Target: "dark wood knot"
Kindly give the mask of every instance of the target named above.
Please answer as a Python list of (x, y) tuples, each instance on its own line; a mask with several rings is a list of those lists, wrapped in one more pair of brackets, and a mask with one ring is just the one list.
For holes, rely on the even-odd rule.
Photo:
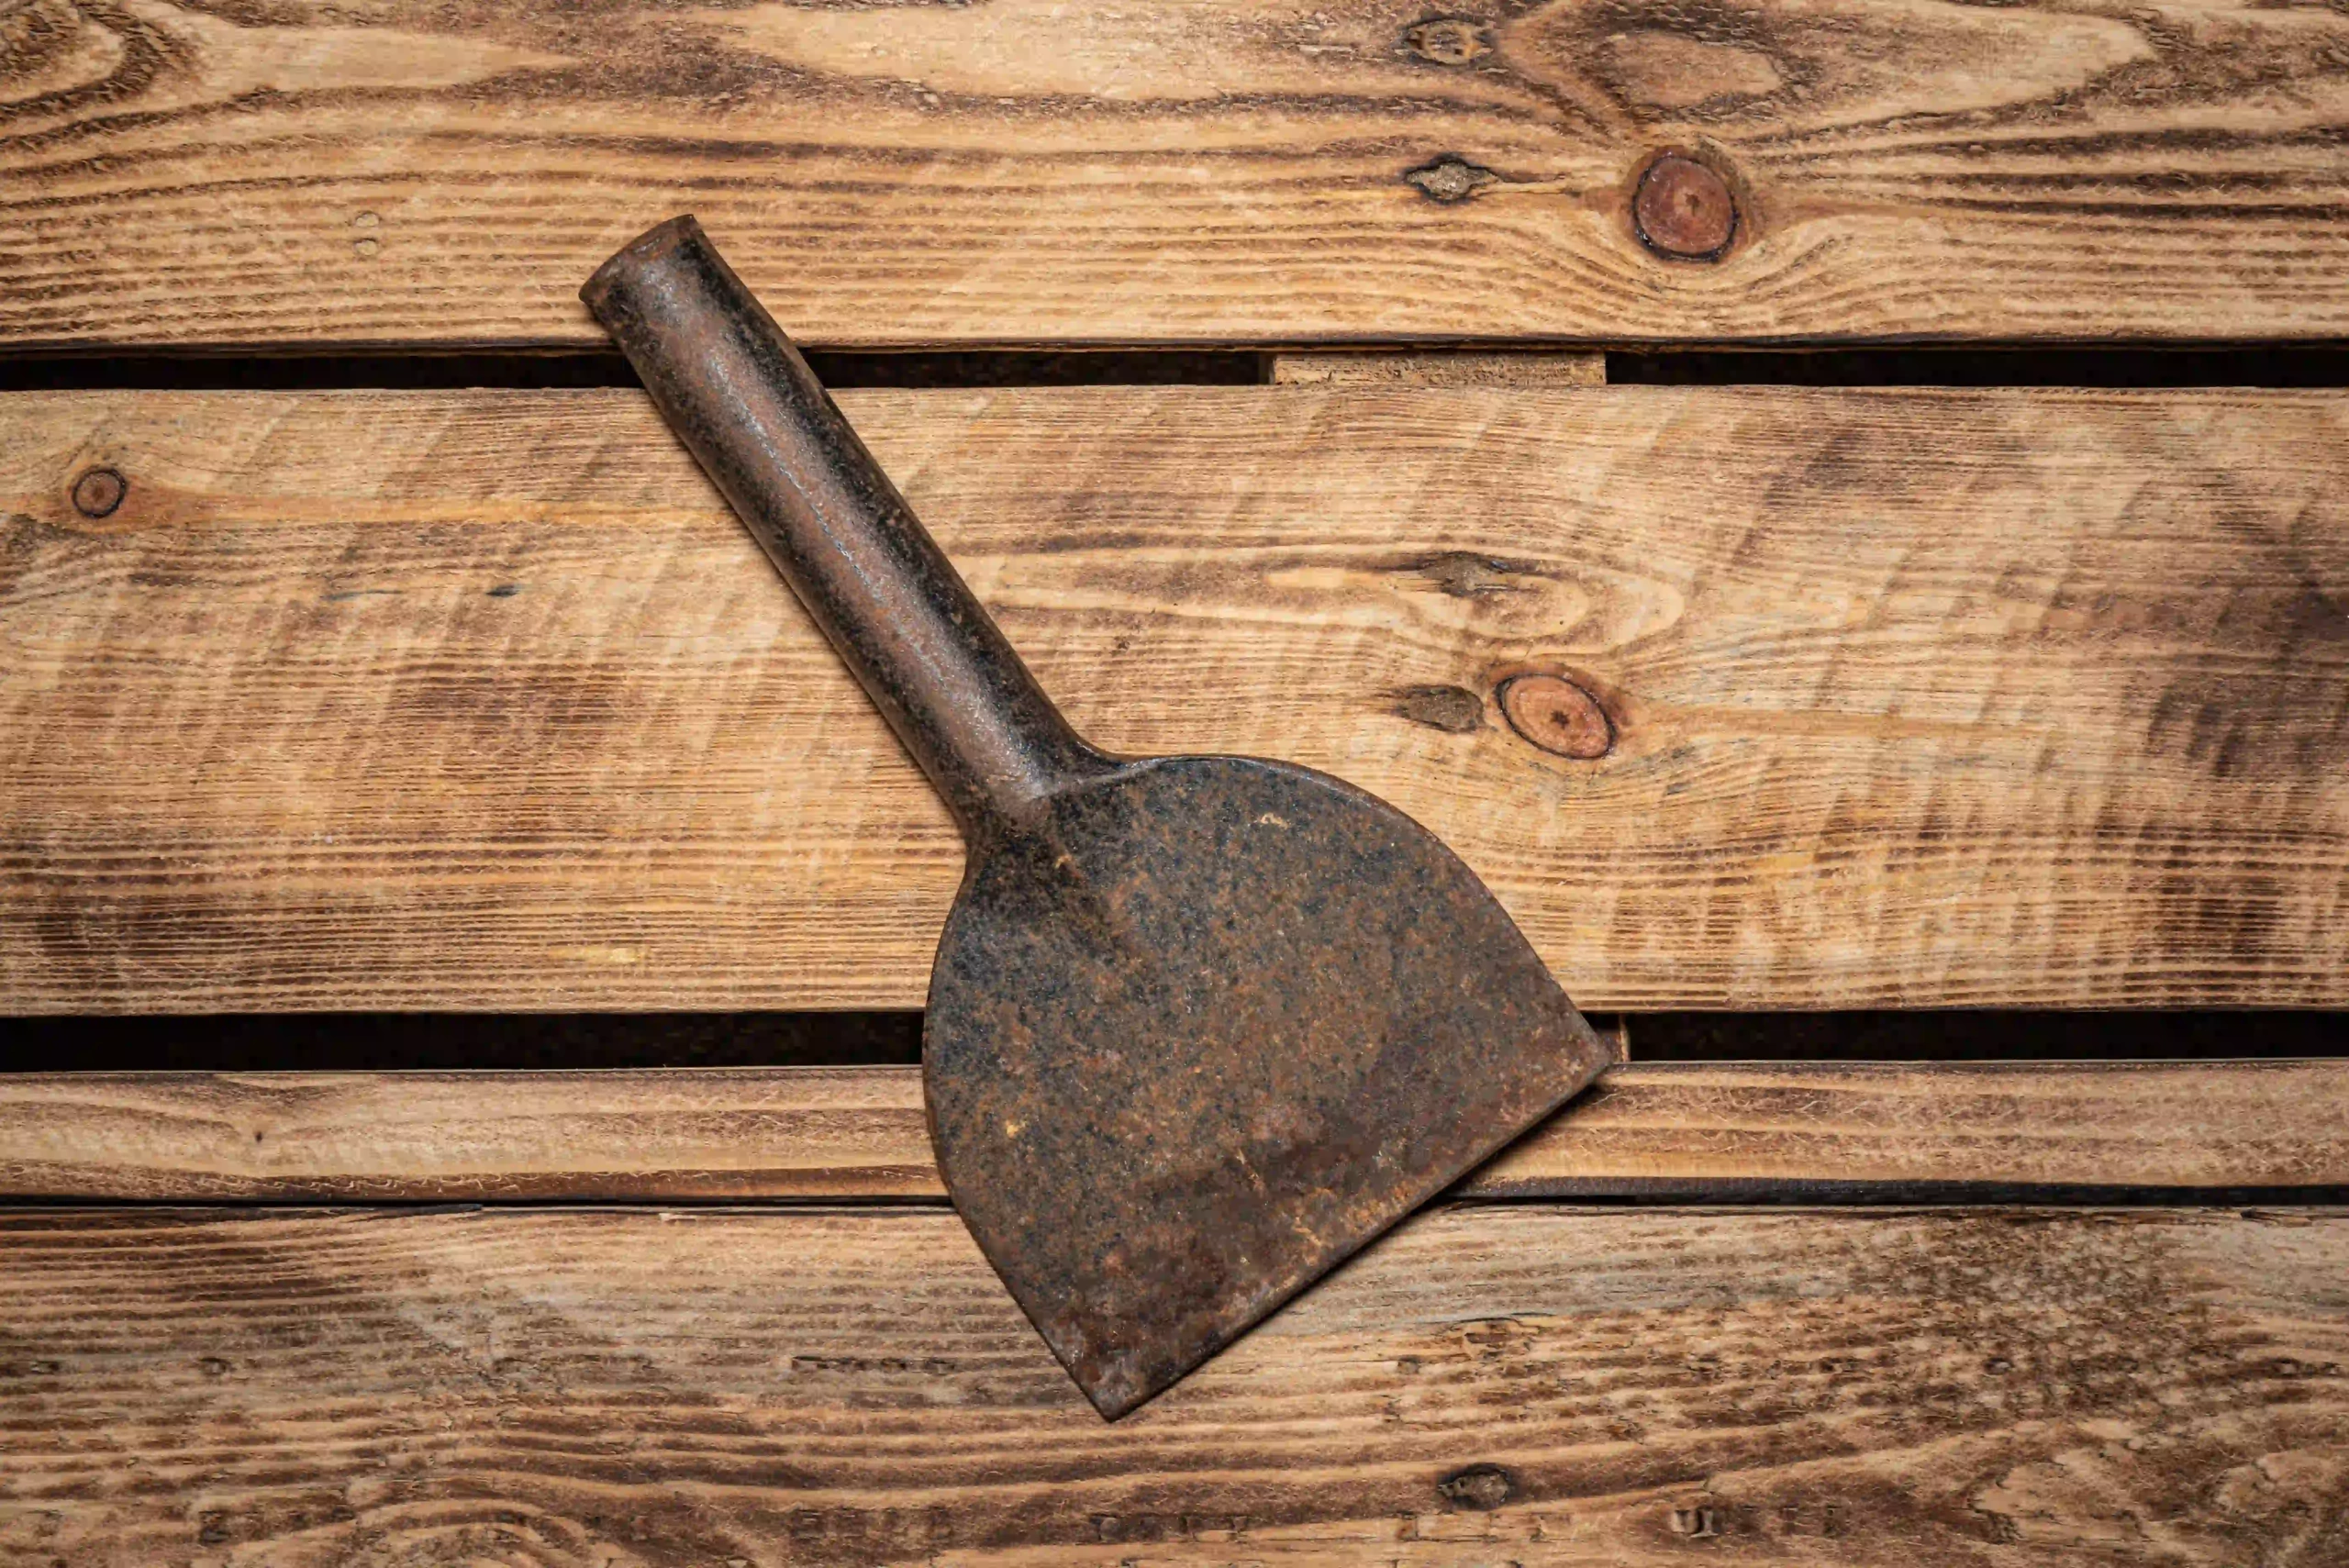
[(1666, 151), (1653, 159), (1640, 177), (1632, 204), (1632, 215), (1638, 237), (1649, 250), (1670, 260), (1706, 261), (1718, 260), (1728, 249), (1736, 233), (1739, 210), (1727, 183), (1718, 172), (1685, 153)]
[(127, 495), (127, 481), (117, 470), (107, 467), (96, 467), (84, 472), (74, 482), (71, 494), (73, 506), (82, 516), (94, 520), (107, 517), (119, 508)]

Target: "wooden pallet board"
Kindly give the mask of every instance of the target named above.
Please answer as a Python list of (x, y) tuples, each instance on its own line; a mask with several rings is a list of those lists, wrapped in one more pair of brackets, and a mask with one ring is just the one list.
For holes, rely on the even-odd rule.
[[(1253, 751), (1321, 767), (1383, 795), (1440, 832), (1487, 879), (1585, 1006), (2340, 1006), (2349, 1001), (2349, 446), (2336, 394), (1185, 388), (854, 395), (848, 410), (1079, 727), (1113, 750)], [(21, 395), (0, 401), (0, 1009), (698, 1008), (917, 1006), (962, 856), (942, 808), (640, 395), (610, 393)], [(1513, 728), (1495, 693), (1526, 673), (1579, 684), (1606, 754), (1568, 756), (1589, 733)], [(94, 522), (69, 499), (77, 476), (110, 463), (129, 485), (119, 510)]]
[[(930, 1152), (918, 1068), (883, 1067), (394, 1073), (50, 1073), (0, 1076), (0, 1198), (96, 1201), (937, 1201), (945, 1195)], [(1615, 1067), (1593, 1090), (1469, 1178), (1454, 1195), (1492, 1199), (1584, 1197), (1884, 1201), (1927, 1196), (2293, 1194), (2349, 1192), (2349, 1062), (2278, 1061), (2219, 1063), (1663, 1063)]]
[(1712, 1561), (1866, 1565), (2336, 1562), (2349, 1536), (2349, 1215), (2151, 1212), (1720, 1213), (1469, 1206), (1418, 1218), (1152, 1406), (1114, 1428), (1094, 1416), (994, 1279), (953, 1215), (941, 1210), (6, 1211), (0, 1220), (0, 1538), (26, 1562), (517, 1561), (642, 1567), (735, 1562), (1625, 1564)]
[[(2348, 401), (2331, 394), (1851, 393), (1622, 388), (1544, 393), (1179, 388), (855, 395), (849, 410), (1080, 728), (1119, 751), (1226, 750), (1285, 757), (1353, 779), (1431, 825), (1486, 877), (1586, 1006), (1635, 1007), (1914, 1005), (2339, 1006), (2349, 996), (2349, 626)], [(11, 1010), (917, 1006), (962, 856), (943, 810), (640, 396), (590, 394), (25, 395), (0, 401), (0, 1005)], [(1580, 682), (1613, 739), (1596, 762), (1546, 751), (1502, 717), (1497, 684), (1527, 671)], [(94, 523), (68, 497), (76, 475), (103, 463), (128, 477), (121, 508)]]
[[(1167, 0), (1108, 8), (1010, 0), (974, 6), (436, 5), (104, 6), (28, 0), (0, 28), (0, 344), (580, 344), (600, 340), (573, 291), (617, 244), (674, 211), (696, 210), (788, 328), (824, 344), (2104, 338), (2192, 339), (2338, 336), (2349, 326), (2349, 175), (2337, 147), (2349, 19), (2322, 7), (1958, 6), (1919, 0), (1728, 0), (1694, 8), (1542, 5), (1432, 12), (1418, 0)], [(1739, 207), (1729, 252), (1713, 262), (1663, 260), (1641, 245), (1629, 215), (1641, 171), (1668, 149), (1710, 164)]]

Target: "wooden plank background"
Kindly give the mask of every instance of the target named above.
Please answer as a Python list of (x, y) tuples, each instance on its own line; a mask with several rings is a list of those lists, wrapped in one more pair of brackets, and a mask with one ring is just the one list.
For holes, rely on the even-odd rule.
[(2349, 1215), (2144, 1212), (1736, 1213), (1471, 1205), (1415, 1218), (1163, 1397), (1114, 1428), (1093, 1416), (946, 1210), (17, 1211), (0, 1214), (1, 1538), (19, 1561), (78, 1565), (515, 1560), (552, 1565), (817, 1562), (1631, 1564), (1709, 1561), (1832, 1564), (2331, 1564), (2349, 1536)]
[[(1585, 1006), (2340, 1006), (2349, 999), (2349, 452), (2338, 394), (1186, 388), (855, 394), (849, 412), (1079, 726), (1113, 749), (1251, 751), (1325, 768), (1384, 795), (1441, 832), (1488, 880)], [(916, 1006), (962, 855), (941, 806), (639, 394), (18, 395), (0, 404), (0, 1006), (12, 1011)], [(1611, 749), (1594, 761), (1543, 751), (1501, 717), (1496, 685), (1527, 672), (1575, 680), (1604, 711)], [(69, 499), (76, 476), (104, 464), (128, 479), (121, 508), (94, 522)]]
[[(629, 1201), (941, 1199), (916, 1067), (392, 1073), (39, 1073), (0, 1076), (0, 1198), (91, 1201)], [(1471, 1176), (1455, 1196), (1518, 1199), (1591, 1196), (1885, 1200), (1930, 1194), (1978, 1200), (1982, 1195), (2311, 1193), (2349, 1191), (2349, 1062), (2277, 1061), (2221, 1063), (1685, 1063), (1618, 1066), (1569, 1107)]]
[[(2349, 323), (2349, 166), (2340, 157), (2349, 17), (2332, 8), (2221, 4), (1951, 6), (1930, 0), (1708, 0), (1701, 6), (1472, 5), (1446, 15), (1414, 0), (1185, 0), (1074, 8), (1049, 0), (929, 6), (459, 5), (23, 1), (0, 24), (0, 344), (594, 343), (574, 288), (614, 246), (672, 212), (695, 209), (788, 328), (824, 344), (2054, 338), (2226, 339), (2338, 336)], [(1738, 203), (1736, 239), (1713, 263), (1660, 260), (1636, 239), (1628, 212), (1641, 170), (1667, 149), (1711, 164)]]
[[(1370, 357), (1279, 356), (1273, 388), (861, 395), (850, 412), (1079, 724), (1116, 748), (1252, 750), (1323, 766), (1394, 797), (1463, 850), (1587, 1006), (2349, 1006), (2349, 523), (2341, 395), (1584, 391), (1598, 360), (1468, 354), (1431, 372), (1398, 346), (2330, 339), (2349, 332), (2349, 13), (2322, 7), (1849, 0), (1426, 6), (1375, 0), (878, 6), (22, 0), (0, 13), (0, 352), (600, 346), (573, 291), (614, 245), (692, 208), (793, 331), (832, 348), (1382, 346)], [(2349, 1184), (2342, 1062), (1626, 1067), (1459, 1189), (1419, 1215), (1132, 1420), (1097, 1421), (941, 1204), (912, 1071), (42, 1076), (0, 1079), (0, 1197), (139, 1205), (0, 1210), (0, 1562), (86, 1565), (522, 1561), (564, 1568), (824, 1562), (1591, 1564), (2336, 1563), (2349, 1555), (2349, 1212), (2046, 1207), (2060, 1198), (2320, 1198)], [(830, 1006), (915, 1004), (961, 854), (938, 805), (637, 395), (500, 393), (0, 398), (0, 1011)], [(1720, 175), (1738, 219), (1718, 260), (1659, 257), (1631, 216), (1642, 169), (1675, 150)], [(1561, 1197), (1966, 1197), (2033, 1195), (2039, 1208), (1570, 1208)], [(1524, 675), (1574, 683), (1604, 754), (1569, 757), (1501, 689)], [(75, 508), (74, 482), (103, 467), (128, 481), (119, 510)]]

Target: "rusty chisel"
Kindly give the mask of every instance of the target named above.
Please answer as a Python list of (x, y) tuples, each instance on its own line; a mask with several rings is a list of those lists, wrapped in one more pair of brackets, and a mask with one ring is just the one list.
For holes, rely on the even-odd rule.
[(953, 1203), (1014, 1297), (1102, 1416), (1115, 1418), (1161, 1391), (1581, 1089), (1610, 1057), (1503, 909), (1465, 864), (1407, 816), (1335, 778), (1279, 762), (1224, 756), (1119, 758), (1092, 747), (1071, 728), (865, 449), (798, 353), (688, 217), (661, 224), (614, 255), (581, 291), (671, 425), (725, 495), (956, 816), (969, 847), (965, 875), (936, 953), (924, 1028), (924, 1075), (931, 1137)]

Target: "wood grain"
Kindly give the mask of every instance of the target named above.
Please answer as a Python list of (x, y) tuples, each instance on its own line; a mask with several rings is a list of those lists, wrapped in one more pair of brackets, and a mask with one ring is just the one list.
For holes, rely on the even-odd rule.
[(1604, 385), (1607, 382), (1605, 354), (1526, 351), (1364, 351), (1344, 352), (1291, 352), (1271, 356), (1269, 381), (1277, 385), (1412, 387), (1475, 387), (1531, 389)]
[(918, 1067), (371, 1073), (0, 1074), (0, 1197), (166, 1200), (268, 1199), (446, 1201), (943, 1198), (932, 1156)]
[[(2330, 6), (2099, 0), (1959, 6), (1931, 0), (1711, 0), (1664, 7), (1565, 0), (1432, 12), (1419, 0), (1163, 0), (1109, 8), (1015, 0), (969, 6), (628, 5), (18, 0), (0, 18), (0, 341), (14, 346), (596, 342), (573, 289), (615, 246), (671, 213), (695, 209), (783, 322), (811, 341), (840, 345), (2018, 338), (2245, 339), (2339, 335), (2349, 324), (2349, 17)], [(1740, 210), (1734, 242), (1718, 263), (1664, 261), (1642, 247), (1627, 214), (1642, 169), (1664, 150), (1690, 152), (1724, 177)]]
[(1925, 1568), (1952, 1564), (2335, 1564), (2349, 1542), (2349, 1218), (2337, 1213), (1736, 1214), (1471, 1206), (1417, 1218), (1160, 1400), (1113, 1428), (1085, 1407), (947, 1211), (25, 1212), (0, 1217), (0, 1535), (16, 1561), (83, 1564), (497, 1562), (584, 1568), (754, 1563), (1610, 1564), (1714, 1561)]
[[(474, 1201), (939, 1200), (944, 1195), (927, 1135), (918, 1069), (896, 1067), (398, 1073), (56, 1073), (0, 1075), (0, 1197), (73, 1200)], [(1470, 1178), (1455, 1195), (1480, 1198), (1608, 1197), (1879, 1201), (1930, 1196), (2349, 1191), (2349, 1062), (2211, 1063), (1677, 1063), (1625, 1066)]]
[[(1442, 834), (1487, 879), (1585, 1006), (1773, 1008), (1896, 1005), (2305, 1006), (2349, 1005), (2349, 403), (2335, 394), (1796, 391), (1619, 387), (1548, 393), (1243, 387), (854, 395), (848, 410), (1078, 727), (1114, 750), (1252, 751), (1321, 767), (1383, 795)], [(611, 393), (17, 395), (0, 407), (0, 1011), (916, 1006), (962, 854), (938, 802), (640, 396)], [(1496, 687), (1528, 673), (1581, 684), (1609, 749), (1595, 762), (1552, 754), (1502, 719)], [(95, 464), (119, 468), (128, 497), (102, 522), (74, 513), (69, 487)]]

